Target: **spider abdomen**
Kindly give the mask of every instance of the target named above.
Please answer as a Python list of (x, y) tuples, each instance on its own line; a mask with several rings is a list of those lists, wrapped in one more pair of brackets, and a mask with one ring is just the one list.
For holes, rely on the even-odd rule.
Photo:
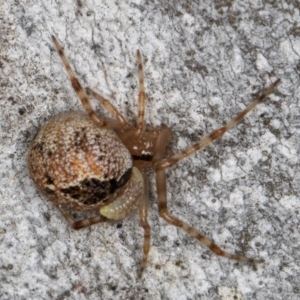
[(109, 202), (110, 196), (116, 192), (127, 183), (131, 175), (132, 169), (132, 161), (131, 156), (128, 150), (122, 143), (114, 130), (101, 128), (97, 127), (93, 121), (87, 116), (81, 113), (73, 112), (60, 115), (51, 119), (43, 126), (30, 146), (28, 160), (30, 173), (37, 185), (53, 199), (57, 203), (76, 210), (88, 210), (105, 205)]
[(123, 219), (136, 209), (138, 208), (139, 202), (142, 197), (147, 197), (144, 193), (144, 186), (145, 182), (144, 181), (143, 176), (136, 166), (132, 168), (132, 174), (128, 183), (116, 200), (103, 207), (100, 208), (100, 214), (110, 219), (117, 220), (121, 220)]

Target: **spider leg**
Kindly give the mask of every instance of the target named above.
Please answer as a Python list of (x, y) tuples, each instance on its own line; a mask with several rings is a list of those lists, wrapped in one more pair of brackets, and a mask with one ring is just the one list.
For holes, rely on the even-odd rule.
[(56, 48), (61, 58), (69, 77), (73, 87), (78, 97), (81, 101), (84, 108), (88, 114), (89, 116), (98, 126), (103, 127), (107, 125), (105, 121), (98, 117), (96, 113), (92, 107), (85, 91), (80, 84), (71, 68), (71, 67), (56, 37), (52, 36), (53, 41)]
[(207, 238), (193, 228), (177, 218), (170, 215), (167, 208), (166, 185), (166, 176), (164, 170), (156, 171), (156, 183), (158, 196), (158, 200), (159, 214), (166, 222), (177, 227), (181, 228), (190, 235), (206, 246), (217, 255), (225, 257), (239, 261), (250, 263), (262, 263), (265, 261), (262, 259), (254, 259), (234, 254), (229, 253), (224, 251), (211, 240)]
[(88, 95), (92, 95), (95, 98), (100, 101), (103, 107), (110, 113), (114, 116), (115, 116), (119, 123), (124, 126), (125, 125), (129, 124), (128, 123), (126, 119), (117, 109), (109, 100), (103, 97), (91, 89), (90, 88), (86, 88), (86, 91)]
[(143, 255), (138, 276), (141, 278), (146, 266), (148, 255), (150, 248), (150, 243), (151, 237), (150, 226), (147, 220), (148, 210), (148, 186), (147, 181), (144, 174), (143, 173), (144, 181), (144, 195), (140, 201), (139, 215), (140, 219), (140, 224), (141, 226), (144, 230), (144, 236), (143, 251)]
[[(143, 174), (144, 182), (144, 197), (140, 201), (140, 207), (139, 211), (140, 223), (144, 230), (144, 234), (143, 257), (142, 259), (139, 274), (140, 279), (146, 266), (148, 254), (150, 249), (150, 228), (149, 224), (147, 220), (148, 210), (148, 183), (144, 173)], [(166, 146), (168, 142), (172, 137), (172, 133), (170, 129), (166, 126), (162, 126), (162, 129), (158, 136), (156, 144), (154, 150), (154, 154), (151, 162), (161, 159), (165, 151)]]
[(145, 128), (145, 119), (144, 121), (145, 113), (145, 97), (144, 78), (143, 68), (142, 57), (140, 52), (138, 49), (137, 54), (138, 69), (139, 87), (138, 106), (138, 113), (137, 122), (136, 135), (137, 137), (141, 135), (144, 132)]
[(75, 221), (73, 217), (62, 208), (61, 205), (58, 205), (58, 208), (67, 221), (69, 222), (73, 229), (77, 230), (85, 228), (98, 223), (105, 222), (108, 220), (108, 219), (101, 215), (95, 217), (89, 218), (83, 220), (77, 221)]
[(219, 138), (230, 129), (236, 125), (240, 121), (244, 118), (246, 114), (252, 110), (255, 106), (261, 102), (271, 93), (272, 93), (276, 86), (280, 83), (280, 79), (277, 79), (276, 81), (263, 91), (261, 95), (252, 102), (248, 107), (238, 114), (235, 118), (230, 121), (224, 126), (214, 131), (210, 134), (206, 136), (198, 142), (193, 145), (186, 148), (180, 152), (167, 159), (162, 160), (157, 162), (154, 166), (154, 170), (164, 170), (173, 166), (183, 159), (189, 156), (199, 150), (207, 146), (215, 140)]

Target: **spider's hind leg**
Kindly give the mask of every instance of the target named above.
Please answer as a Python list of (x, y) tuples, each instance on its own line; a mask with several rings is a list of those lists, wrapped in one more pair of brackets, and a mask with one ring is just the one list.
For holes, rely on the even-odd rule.
[(206, 237), (187, 224), (175, 217), (169, 214), (167, 207), (166, 186), (166, 176), (164, 170), (156, 171), (156, 182), (158, 197), (158, 201), (159, 213), (162, 218), (168, 223), (175, 226), (183, 229), (187, 233), (196, 239), (207, 247), (217, 255), (225, 257), (239, 261), (249, 263), (262, 263), (265, 261), (262, 259), (255, 259), (229, 253), (224, 251), (211, 240)]
[(58, 208), (62, 214), (72, 227), (73, 229), (77, 230), (85, 228), (98, 223), (106, 222), (108, 219), (101, 215), (89, 218), (84, 219), (79, 221), (75, 221), (73, 217), (65, 210), (63, 209), (61, 205), (57, 205)]
[(142, 198), (140, 200), (139, 215), (140, 219), (140, 224), (141, 226), (144, 230), (144, 236), (143, 251), (143, 255), (138, 276), (141, 278), (144, 270), (145, 270), (149, 251), (150, 249), (150, 245), (151, 235), (150, 226), (147, 219), (148, 213), (148, 192), (149, 194), (147, 181), (144, 174), (143, 173), (144, 183), (144, 194)]

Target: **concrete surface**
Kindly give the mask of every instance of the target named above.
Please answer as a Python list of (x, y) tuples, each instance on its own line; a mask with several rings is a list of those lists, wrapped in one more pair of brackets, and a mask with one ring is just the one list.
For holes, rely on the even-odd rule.
[[(300, 299), (300, 241), (299, 228), (300, 216), (299, 159), (300, 125), (299, 91), (300, 53), (300, 7), (297, 1), (167, 1), (50, 1), (8, 0), (0, 4), (0, 85), (1, 89), (0, 148), (1, 195), (0, 210), (0, 299), (206, 299)], [(248, 104), (267, 85), (279, 78), (283, 81), (273, 94), (219, 141), (168, 171), (168, 194), (170, 211), (209, 237), (227, 251), (265, 259), (266, 263), (256, 266), (239, 263), (218, 257), (182, 231), (168, 225), (158, 217), (153, 173), (149, 172), (151, 195), (149, 219), (152, 231), (152, 245), (147, 269), (142, 280), (138, 280), (137, 272), (140, 259), (143, 234), (137, 214), (119, 223), (100, 224), (78, 232), (73, 231), (54, 206), (38, 192), (27, 174), (26, 157), (28, 146), (42, 124), (52, 116), (64, 111), (82, 110), (51, 41), (52, 33), (58, 37), (82, 84), (93, 88), (112, 101), (129, 120), (134, 120), (137, 107), (137, 85), (136, 50), (140, 49), (144, 55), (147, 98), (147, 121), (153, 126), (165, 123), (175, 132), (175, 139), (172, 145), (174, 153), (195, 142), (201, 137), (222, 125)]]

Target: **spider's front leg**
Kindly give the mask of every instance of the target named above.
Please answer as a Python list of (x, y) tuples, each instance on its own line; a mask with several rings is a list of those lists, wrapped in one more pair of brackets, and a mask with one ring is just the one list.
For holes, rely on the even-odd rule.
[(154, 164), (154, 170), (165, 170), (173, 166), (183, 159), (189, 156), (199, 150), (204, 148), (210, 144), (217, 139), (221, 137), (229, 130), (233, 127), (245, 117), (247, 113), (249, 113), (255, 106), (263, 101), (267, 96), (273, 92), (276, 87), (280, 82), (280, 79), (277, 79), (276, 81), (263, 91), (259, 97), (258, 97), (251, 103), (233, 119), (226, 124), (222, 127), (216, 130), (209, 134), (193, 145), (190, 146), (169, 158), (158, 161)]
[(110, 113), (114, 116), (115, 116), (118, 121), (120, 125), (124, 126), (128, 126), (129, 124), (126, 119), (111, 102), (107, 99), (100, 95), (90, 88), (86, 88), (86, 91), (88, 95), (92, 95), (94, 97), (98, 100), (99, 100), (103, 107)]
[(138, 115), (137, 119), (136, 132), (135, 134), (138, 138), (145, 130), (145, 102), (146, 100), (144, 82), (144, 77), (143, 68), (142, 57), (140, 52), (138, 49), (137, 53), (138, 71), (139, 85), (138, 106)]
[(266, 89), (262, 93), (259, 97), (254, 100), (249, 106), (237, 115), (237, 116), (222, 127), (214, 131), (195, 144), (187, 148), (167, 159), (162, 159), (163, 153), (166, 146), (165, 138), (158, 139), (156, 148), (160, 150), (155, 152), (153, 163), (153, 167), (156, 173), (156, 182), (158, 197), (159, 215), (167, 222), (182, 229), (206, 246), (217, 255), (240, 261), (251, 263), (261, 263), (265, 261), (261, 259), (254, 259), (229, 253), (224, 251), (211, 240), (207, 238), (192, 227), (175, 217), (169, 214), (167, 207), (166, 179), (165, 170), (173, 166), (186, 157), (207, 146), (215, 140), (219, 138), (230, 129), (243, 119), (248, 112), (252, 110), (255, 106), (264, 100), (275, 88), (281, 81), (278, 79)]
[(85, 91), (82, 87), (75, 75), (75, 73), (73, 72), (69, 62), (64, 53), (58, 41), (55, 36), (52, 36), (52, 39), (57, 51), (59, 54), (70, 79), (72, 86), (86, 111), (91, 119), (100, 127), (104, 127), (107, 125), (106, 122), (99, 117), (94, 110), (91, 105), (87, 95)]
[(207, 238), (192, 227), (175, 217), (169, 214), (167, 207), (166, 179), (165, 170), (156, 171), (156, 182), (158, 197), (158, 201), (159, 213), (162, 218), (168, 223), (177, 227), (181, 228), (190, 235), (206, 246), (217, 255), (225, 257), (239, 261), (250, 263), (262, 263), (265, 261), (262, 259), (254, 259), (234, 254), (229, 253), (224, 251), (211, 240)]

